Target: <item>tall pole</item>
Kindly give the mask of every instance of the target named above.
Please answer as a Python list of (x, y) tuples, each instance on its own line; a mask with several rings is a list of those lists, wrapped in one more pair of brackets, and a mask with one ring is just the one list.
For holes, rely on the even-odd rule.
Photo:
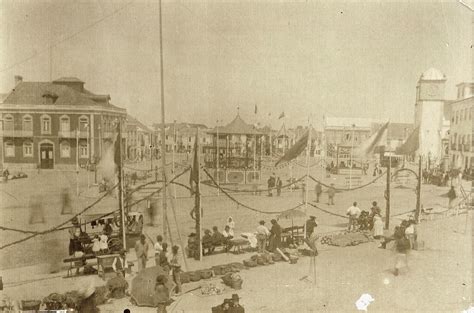
[(79, 130), (77, 127), (76, 132), (76, 196), (79, 196)]
[(119, 154), (118, 174), (119, 186), (119, 205), (121, 216), (121, 225), (120, 230), (122, 235), (122, 239), (123, 249), (126, 250), (126, 241), (125, 218), (124, 198), (123, 189), (123, 165), (122, 144), (121, 127), (121, 123), (119, 120), (117, 127), (118, 135), (117, 135)]
[(421, 211), (421, 190), (422, 170), (422, 158), (420, 154), (419, 158), (418, 171), (417, 191), (416, 198), (416, 203), (415, 220), (418, 224)]
[(352, 127), (351, 146), (350, 161), (349, 178), (349, 189), (353, 188), (352, 187), (352, 179), (353, 161), (353, 156), (354, 140), (355, 128), (355, 124), (353, 124)]
[(197, 171), (198, 180), (196, 186), (195, 200), (196, 214), (196, 228), (197, 240), (198, 240), (197, 244), (199, 251), (199, 260), (202, 260), (202, 239), (201, 241), (202, 233), (201, 219), (202, 215), (201, 203), (200, 186), (200, 178), (199, 145), (199, 141), (197, 140), (199, 136), (199, 128), (197, 128), (197, 131), (195, 147), (196, 150), (194, 154), (195, 158), (197, 158), (197, 162), (195, 161), (193, 162), (193, 166), (197, 166), (197, 169), (192, 169)]
[(389, 155), (389, 162), (387, 170), (387, 176), (386, 195), (386, 213), (385, 228), (388, 229), (389, 229), (390, 212), (390, 192), (391, 172), (391, 155)]
[(160, 77), (161, 109), (162, 148), (161, 146), (162, 153), (161, 160), (162, 158), (162, 173), (163, 185), (162, 196), (163, 218), (163, 235), (164, 241), (167, 241), (168, 233), (166, 228), (167, 222), (167, 198), (166, 187), (167, 183), (166, 174), (166, 145), (165, 138), (166, 140), (165, 127), (165, 108), (164, 85), (163, 55), (162, 32), (162, 2), (163, 1), (159, 0), (159, 35), (160, 57)]
[(89, 172), (90, 174), (89, 168), (91, 161), (90, 163), (91, 157), (91, 150), (89, 146), (90, 140), (89, 141), (90, 129), (90, 125), (88, 124), (86, 124), (87, 133), (86, 142), (87, 149), (88, 155), (88, 160), (86, 168), (87, 174), (87, 178), (88, 190), (90, 187), (90, 183)]
[[(219, 120), (217, 120), (216, 123), (216, 179), (218, 186), (219, 184), (219, 160), (220, 156), (219, 149)], [(217, 188), (217, 196), (219, 196), (220, 192), (219, 188)]]
[[(176, 137), (176, 120), (174, 120), (173, 127), (173, 137), (172, 162), (172, 170), (171, 172), (174, 177), (175, 169), (175, 155)], [(176, 194), (176, 186), (177, 185), (173, 184), (173, 193), (175, 201), (177, 197)]]
[[(306, 169), (305, 186), (304, 203), (304, 207), (305, 215), (307, 215), (307, 207), (308, 193), (309, 185), (308, 187), (309, 177), (309, 161), (311, 149), (311, 124), (309, 120), (308, 122), (309, 126), (308, 127), (308, 137), (307, 146), (306, 165)], [(304, 229), (305, 237), (306, 239), (306, 224), (305, 222)]]

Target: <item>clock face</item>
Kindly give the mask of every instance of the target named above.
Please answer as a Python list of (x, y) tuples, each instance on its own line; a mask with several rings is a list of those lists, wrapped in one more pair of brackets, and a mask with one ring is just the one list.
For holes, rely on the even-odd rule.
[(439, 86), (435, 84), (432, 84), (427, 87), (427, 92), (428, 96), (433, 97), (437, 95), (438, 95), (439, 87)]

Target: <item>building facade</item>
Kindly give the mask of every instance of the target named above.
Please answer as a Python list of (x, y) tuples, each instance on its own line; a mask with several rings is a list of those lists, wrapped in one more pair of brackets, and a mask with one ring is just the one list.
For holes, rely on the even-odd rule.
[(126, 110), (110, 104), (110, 95), (100, 95), (92, 93), (84, 88), (84, 82), (74, 77), (66, 77), (50, 82), (24, 82), (21, 76), (15, 76), (15, 88), (9, 93), (0, 105), (1, 125), (1, 154), (3, 167), (24, 169), (37, 167), (45, 169), (70, 168), (96, 162), (108, 148), (112, 147), (116, 137), (117, 122), (121, 122), (123, 132)]
[(471, 169), (474, 167), (474, 98), (474, 83), (462, 83), (457, 85), (458, 89), (457, 99), (450, 103), (451, 109), (451, 117), (450, 124), (451, 126), (449, 140), (450, 167), (462, 170)]
[(420, 155), (427, 159), (428, 163), (441, 164), (446, 156), (443, 142), (447, 142), (448, 138), (449, 122), (449, 105), (446, 104), (445, 95), (445, 90), (446, 76), (436, 69), (431, 68), (422, 74), (417, 84), (416, 89), (415, 118), (415, 127), (419, 132), (419, 148), (415, 155)]
[(133, 160), (140, 161), (144, 159), (149, 159), (151, 156), (155, 157), (156, 146), (154, 138), (154, 133), (151, 129), (135, 118), (127, 114), (126, 125), (126, 156), (128, 160)]

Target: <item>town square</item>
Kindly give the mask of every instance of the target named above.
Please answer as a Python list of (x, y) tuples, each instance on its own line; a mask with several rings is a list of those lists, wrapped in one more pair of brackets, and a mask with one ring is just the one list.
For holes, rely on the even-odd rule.
[(3, 1), (2, 40), (0, 71), (1, 172), (0, 193), (0, 308), (4, 312), (407, 312), (474, 312), (473, 296), (472, 219), (474, 181), (474, 82), (472, 76), (472, 4), (468, 2), (264, 2), (86, 1), (63, 1)]

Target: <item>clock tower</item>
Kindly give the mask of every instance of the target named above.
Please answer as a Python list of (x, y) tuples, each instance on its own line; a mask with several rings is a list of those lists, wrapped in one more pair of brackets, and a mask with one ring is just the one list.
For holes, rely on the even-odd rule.
[(418, 154), (428, 158), (436, 163), (441, 161), (442, 153), (443, 122), (450, 119), (444, 117), (445, 93), (445, 88), (446, 76), (436, 69), (430, 68), (422, 74), (418, 82), (416, 89), (415, 118), (415, 127), (419, 127), (419, 145)]

